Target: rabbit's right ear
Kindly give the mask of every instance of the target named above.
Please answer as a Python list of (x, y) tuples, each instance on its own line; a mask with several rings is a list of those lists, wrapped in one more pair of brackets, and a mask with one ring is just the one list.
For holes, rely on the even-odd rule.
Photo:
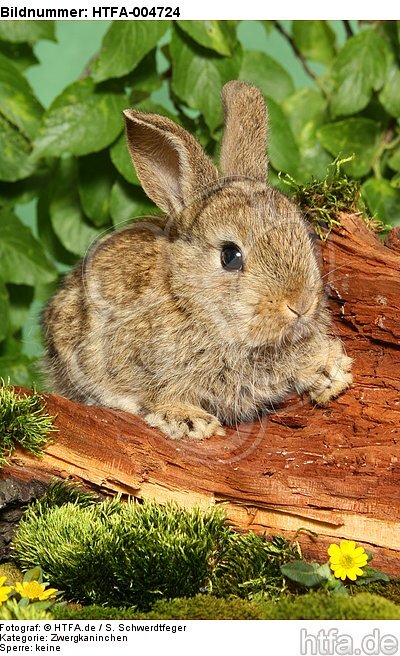
[(235, 80), (225, 84), (222, 90), (222, 96), (225, 118), (225, 127), (220, 156), (220, 163), (221, 171), (224, 176), (243, 176), (266, 182), (268, 163), (266, 155), (268, 124), (267, 110), (264, 98), (260, 90), (256, 87), (243, 81)]
[(133, 109), (124, 110), (127, 138), (129, 151), (138, 176), (147, 195), (165, 212), (179, 212), (185, 207), (189, 206), (195, 197), (215, 183), (218, 177), (217, 169), (205, 153), (200, 145), (188, 132), (168, 118), (155, 114), (140, 112)]

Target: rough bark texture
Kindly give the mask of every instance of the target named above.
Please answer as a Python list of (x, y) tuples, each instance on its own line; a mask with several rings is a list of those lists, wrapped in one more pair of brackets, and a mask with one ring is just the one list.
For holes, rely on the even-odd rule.
[(113, 410), (83, 406), (52, 395), (45, 396), (50, 413), (58, 414), (57, 423), (60, 432), (41, 460), (16, 450), (10, 466), (2, 471), (3, 481), (28, 483), (32, 480), (47, 481), (52, 477), (73, 478), (98, 491), (109, 493), (119, 492), (162, 501), (173, 499), (186, 506), (223, 504), (234, 527), (297, 536), (306, 554), (326, 557), (325, 547), (332, 541), (347, 537), (373, 549), (375, 566), (400, 577), (400, 230), (394, 229), (383, 245), (357, 216), (343, 216), (341, 228), (332, 233), (326, 243), (318, 245), (336, 332), (344, 341), (348, 354), (354, 358), (354, 383), (351, 389), (324, 409), (313, 407), (307, 398), (294, 398), (261, 422), (230, 430), (226, 438), (215, 437), (204, 443), (174, 442), (148, 427), (137, 417)]

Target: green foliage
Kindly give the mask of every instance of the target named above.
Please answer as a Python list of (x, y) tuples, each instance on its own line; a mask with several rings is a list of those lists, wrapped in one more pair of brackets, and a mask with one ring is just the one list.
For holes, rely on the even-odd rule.
[(340, 224), (339, 216), (342, 211), (354, 212), (359, 210), (360, 189), (358, 184), (340, 173), (340, 161), (329, 169), (326, 177), (322, 180), (315, 180), (304, 185), (298, 184), (294, 179), (287, 175), (281, 180), (292, 189), (296, 201), (304, 212), (306, 217), (314, 226), (316, 232), (321, 239), (326, 240), (333, 227)]
[(35, 158), (44, 157), (59, 157), (67, 153), (80, 156), (99, 151), (108, 146), (118, 137), (122, 130), (121, 119), (121, 111), (128, 105), (128, 98), (122, 93), (117, 93), (95, 87), (94, 81), (90, 78), (86, 78), (69, 85), (56, 99), (45, 114), (42, 126), (34, 145), (34, 154)]
[(213, 594), (225, 597), (231, 595), (251, 599), (256, 597), (260, 598), (264, 596), (274, 598), (278, 597), (286, 587), (284, 579), (281, 575), (281, 566), (285, 563), (299, 557), (300, 553), (299, 548), (296, 544), (292, 544), (280, 536), (274, 536), (271, 540), (258, 536), (252, 532), (241, 534), (232, 532), (214, 572), (211, 589)]
[(93, 605), (79, 608), (64, 607), (53, 611), (54, 619), (77, 620), (108, 619), (214, 619), (226, 620), (233, 619), (252, 620), (263, 619), (263, 613), (258, 604), (242, 599), (225, 599), (203, 594), (199, 594), (192, 598), (156, 601), (150, 612), (140, 613), (134, 608), (123, 609), (114, 607), (108, 608)]
[(23, 569), (40, 565), (53, 586), (65, 591), (69, 598), (84, 603), (125, 606), (135, 606), (146, 611), (158, 598), (191, 597), (202, 591), (222, 596), (234, 595), (243, 597), (264, 596), (276, 596), (285, 586), (279, 565), (296, 557), (297, 550), (281, 537), (271, 541), (253, 534), (239, 535), (228, 527), (220, 510), (206, 512), (196, 509), (189, 511), (170, 505), (165, 507), (152, 503), (121, 502), (117, 499), (95, 503), (91, 496), (83, 495), (73, 487), (54, 485), (47, 494), (28, 508), (14, 537), (13, 546), (17, 561)]
[(51, 619), (50, 610), (57, 607), (63, 606), (64, 602), (57, 604), (56, 597), (62, 593), (54, 588), (49, 588), (49, 583), (43, 581), (43, 573), (40, 567), (36, 567), (28, 571), (23, 575), (16, 567), (11, 564), (0, 567), (2, 578), (7, 577), (6, 581), (0, 587), (1, 594), (0, 605), (0, 619)]
[[(261, 21), (265, 37), (265, 49), (246, 49), (238, 21), (115, 21), (109, 26), (98, 52), (88, 62), (82, 61), (82, 75), (62, 90), (47, 109), (42, 107), (26, 77), (26, 70), (39, 63), (35, 50), (41, 39), (56, 41), (57, 24), (53, 21), (20, 21), (0, 21), (0, 375), (10, 375), (14, 384), (31, 384), (36, 377), (35, 357), (24, 344), (24, 332), (36, 309), (50, 295), (61, 272), (69, 270), (99, 234), (127, 220), (158, 211), (142, 192), (126, 148), (121, 110), (128, 106), (167, 114), (190, 130), (211, 154), (217, 153), (222, 129), (221, 85), (236, 77), (257, 84), (268, 101), (270, 126), (269, 148), (271, 183), (283, 187), (277, 173), (289, 174), (298, 188), (324, 181), (329, 164), (336, 158), (348, 160), (343, 169), (350, 179), (358, 179), (366, 207), (375, 218), (387, 224), (400, 223), (400, 53), (398, 24), (394, 21), (351, 22), (344, 39), (339, 21), (293, 21), (291, 25), (277, 21)], [(308, 87), (297, 88), (285, 61), (278, 61), (267, 49), (273, 31), (284, 37), (310, 78)], [(29, 227), (20, 221), (19, 206), (35, 202), (36, 218)], [(325, 185), (324, 191), (329, 196), (337, 193)], [(328, 210), (329, 198), (318, 205)], [(286, 186), (287, 193), (297, 191)]]
[(277, 602), (259, 601), (249, 601), (238, 599), (222, 599), (207, 595), (198, 595), (192, 598), (157, 601), (149, 613), (139, 613), (132, 609), (106, 608), (99, 606), (89, 606), (81, 608), (68, 607), (56, 608), (52, 611), (54, 619), (77, 620), (104, 619), (201, 619), (283, 620), (294, 619), (326, 620), (331, 619), (372, 619), (376, 620), (387, 619), (400, 619), (400, 606), (375, 594), (363, 593), (350, 597), (334, 596), (318, 590), (298, 597), (282, 596)]
[[(325, 587), (323, 588), (330, 590), (333, 594), (348, 595), (348, 589), (341, 580), (335, 577), (331, 569), (329, 561), (323, 564), (312, 562), (310, 563), (302, 559), (299, 559), (282, 565), (281, 570), (285, 577), (294, 582), (301, 587), (310, 588)], [(384, 573), (369, 566), (362, 566), (362, 575), (358, 575), (354, 583), (346, 577), (346, 583), (351, 586), (359, 586), (368, 585), (378, 581), (389, 582), (389, 577)]]
[(53, 616), (49, 611), (49, 604), (36, 603), (25, 605), (20, 605), (15, 598), (11, 598), (0, 606), (0, 620), (48, 620), (53, 618)]
[(13, 562), (7, 562), (0, 564), (0, 578), (6, 576), (7, 581), (13, 586), (16, 582), (22, 582), (24, 576), (22, 572)]
[(295, 43), (306, 59), (328, 65), (332, 62), (336, 54), (336, 38), (335, 33), (327, 21), (317, 20), (306, 21), (293, 21), (293, 36)]
[(382, 596), (396, 604), (400, 606), (400, 579), (393, 579), (388, 582), (381, 582), (371, 583), (368, 589), (369, 592)]
[(3, 382), (0, 388), (0, 467), (7, 463), (7, 459), (17, 444), (37, 456), (41, 455), (43, 448), (48, 441), (52, 431), (56, 430), (53, 424), (54, 417), (49, 416), (45, 409), (43, 400), (35, 390), (29, 395), (17, 392)]

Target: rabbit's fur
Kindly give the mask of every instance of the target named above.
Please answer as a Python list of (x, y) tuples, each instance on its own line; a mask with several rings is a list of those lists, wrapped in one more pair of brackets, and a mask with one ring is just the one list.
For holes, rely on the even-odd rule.
[[(317, 404), (324, 405), (351, 384), (351, 359), (345, 355), (340, 341), (328, 336), (330, 322), (325, 307), (321, 277), (305, 223), (293, 203), (266, 183), (267, 114), (263, 97), (256, 87), (234, 80), (224, 86), (222, 94), (225, 113), (225, 130), (221, 150), (221, 176), (194, 137), (166, 117), (129, 110), (125, 111), (128, 146), (145, 193), (166, 213), (166, 217), (139, 220), (97, 242), (80, 264), (65, 279), (63, 285), (46, 307), (43, 319), (47, 346), (47, 366), (55, 391), (78, 401), (109, 406), (142, 415), (146, 421), (172, 438), (200, 439), (223, 432), (222, 423), (233, 424), (246, 420), (292, 392), (307, 391)], [(238, 245), (243, 255), (243, 270), (228, 271), (221, 265), (221, 250), (226, 243)]]

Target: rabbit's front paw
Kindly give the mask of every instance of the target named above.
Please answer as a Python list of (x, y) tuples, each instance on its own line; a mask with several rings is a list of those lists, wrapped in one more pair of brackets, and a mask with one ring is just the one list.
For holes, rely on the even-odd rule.
[(328, 404), (330, 400), (335, 398), (349, 387), (353, 379), (350, 371), (352, 363), (352, 359), (345, 354), (339, 340), (331, 341), (328, 358), (325, 365), (310, 389), (310, 397), (317, 405), (324, 406)]
[(192, 440), (202, 440), (213, 435), (224, 435), (225, 433), (219, 420), (214, 416), (204, 411), (201, 407), (189, 406), (162, 406), (144, 416), (145, 421), (151, 426), (159, 429), (172, 439), (179, 440), (186, 437)]

